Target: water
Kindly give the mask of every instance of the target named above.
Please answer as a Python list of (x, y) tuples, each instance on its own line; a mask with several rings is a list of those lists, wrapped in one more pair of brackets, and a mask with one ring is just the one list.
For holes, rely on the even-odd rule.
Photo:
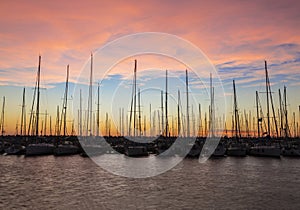
[(230, 157), (218, 159), (211, 159), (200, 165), (196, 159), (187, 159), (171, 170), (156, 177), (141, 179), (126, 178), (114, 175), (102, 169), (89, 159), (80, 156), (60, 157), (48, 156), (42, 157), (0, 156), (0, 209), (45, 209), (169, 209), (300, 209), (300, 159), (284, 158), (279, 159), (250, 157), (240, 158)]

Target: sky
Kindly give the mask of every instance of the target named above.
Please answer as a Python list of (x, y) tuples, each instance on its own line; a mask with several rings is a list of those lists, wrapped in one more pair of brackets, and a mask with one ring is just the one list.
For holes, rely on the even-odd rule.
[[(42, 76), (41, 105), (54, 119), (56, 115), (56, 107), (62, 105), (66, 75), (66, 66), (70, 64), (70, 89), (74, 88), (85, 65), (89, 65), (90, 54), (110, 42), (126, 35), (144, 32), (160, 32), (175, 35), (188, 41), (200, 49), (215, 67), (222, 82), (226, 98), (227, 113), (229, 121), (232, 110), (232, 79), (236, 80), (239, 107), (242, 114), (244, 109), (255, 111), (255, 91), (264, 92), (264, 60), (267, 60), (270, 79), (274, 96), (274, 103), (278, 108), (278, 89), (283, 90), (283, 86), (287, 85), (289, 110), (298, 114), (300, 82), (300, 22), (300, 1), (284, 0), (261, 0), (246, 1), (230, 0), (225, 2), (220, 0), (202, 1), (102, 1), (91, 0), (87, 1), (51, 1), (18, 0), (14, 1), (0, 1), (0, 101), (2, 106), (2, 96), (6, 96), (5, 123), (5, 130), (7, 134), (16, 134), (16, 124), (20, 122), (20, 114), (22, 99), (22, 89), (26, 86), (26, 110), (29, 114), (35, 81), (38, 61), (38, 56), (42, 54)], [(164, 71), (169, 69), (181, 77), (187, 67), (169, 58), (158, 58), (154, 56), (139, 57), (140, 71), (145, 71), (153, 80), (158, 79), (156, 86), (163, 89), (164, 74), (154, 73), (158, 70)], [(119, 65), (124, 65), (109, 72), (103, 84), (103, 97), (109, 98), (109, 91), (105, 92), (105, 87), (109, 90), (117, 81), (126, 83), (128, 89), (126, 97), (131, 98), (133, 62), (136, 57), (124, 59)], [(78, 104), (78, 92), (69, 91), (70, 104)], [(156, 109), (160, 104), (159, 92), (155, 97)], [(105, 116), (106, 109), (102, 101), (101, 106), (101, 116)], [(201, 91), (198, 84), (193, 84), (194, 92), (198, 95), (197, 88)], [(209, 110), (203, 97), (203, 112)], [(264, 93), (260, 93), (263, 106), (265, 102)], [(115, 108), (128, 107), (128, 103)], [(143, 105), (149, 107), (150, 100)], [(73, 113), (75, 122), (78, 114)], [(83, 97), (86, 103), (87, 94)], [(177, 92), (175, 87), (173, 95)], [(184, 89), (181, 96), (184, 97)]]

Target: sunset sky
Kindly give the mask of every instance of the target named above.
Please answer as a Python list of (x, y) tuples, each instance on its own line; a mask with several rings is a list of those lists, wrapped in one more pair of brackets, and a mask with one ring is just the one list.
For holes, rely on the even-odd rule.
[[(90, 54), (102, 46), (125, 35), (144, 32), (161, 32), (175, 35), (190, 42), (202, 50), (216, 68), (223, 83), (227, 104), (227, 114), (230, 122), (232, 106), (232, 79), (236, 80), (239, 107), (241, 112), (245, 109), (255, 113), (255, 91), (264, 92), (264, 60), (268, 61), (269, 76), (274, 94), (274, 100), (277, 110), (278, 104), (278, 89), (283, 90), (283, 85), (287, 86), (289, 107), (290, 113), (294, 112), (298, 115), (298, 107), (300, 103), (300, 2), (296, 0), (262, 0), (243, 1), (237, 0), (219, 1), (215, 0), (205, 1), (155, 1), (100, 1), (96, 0), (78, 1), (52, 1), (17, 0), (0, 2), (0, 102), (2, 107), (2, 97), (6, 96), (5, 123), (6, 134), (15, 134), (16, 123), (20, 121), (20, 117), (22, 98), (22, 89), (26, 86), (26, 110), (28, 115), (30, 109), (38, 62), (38, 56), (42, 55), (42, 85), (45, 89), (41, 90), (42, 105), (41, 110), (47, 110), (55, 121), (57, 105), (61, 106), (64, 92), (64, 85), (66, 74), (66, 66), (70, 64), (70, 91), (69, 98), (74, 107), (78, 106), (78, 92), (71, 93), (85, 65), (89, 65)], [(157, 86), (164, 88), (164, 70), (169, 69), (177, 77), (184, 78), (185, 66), (169, 58), (158, 58), (154, 56), (138, 56), (126, 59), (121, 64), (110, 71), (103, 83), (103, 88), (111, 89), (114, 85), (124, 82), (127, 89), (125, 93), (119, 93), (128, 99), (131, 95), (132, 74), (134, 59), (138, 59), (139, 67), (146, 71), (148, 75)], [(203, 100), (203, 114), (208, 111), (208, 95), (204, 93), (197, 96)], [(154, 96), (153, 109), (159, 109), (160, 92)], [(198, 82), (191, 82), (191, 89), (202, 92)], [(177, 98), (177, 89), (185, 86), (173, 85), (174, 105)], [(144, 109), (149, 106), (152, 96), (144, 96)], [(108, 108), (102, 100), (101, 105), (102, 119)], [(128, 108), (128, 101), (115, 108), (115, 113), (119, 113), (119, 108)], [(261, 93), (260, 97), (265, 110), (265, 95)], [(109, 98), (110, 94), (103, 89), (103, 98)], [(143, 79), (143, 86), (148, 85), (149, 79)], [(77, 122), (77, 111), (72, 118)], [(87, 106), (87, 102), (83, 102), (84, 110)], [(182, 88), (182, 101), (185, 96)], [(87, 101), (87, 92), (83, 99)], [(83, 89), (88, 87), (81, 83)], [(191, 75), (191, 81), (196, 78)], [(154, 73), (162, 69), (161, 73)], [(196, 114), (197, 107), (193, 108)]]

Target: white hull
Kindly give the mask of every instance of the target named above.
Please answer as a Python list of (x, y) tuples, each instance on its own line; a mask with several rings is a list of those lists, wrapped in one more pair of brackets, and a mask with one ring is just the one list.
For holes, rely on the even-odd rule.
[(257, 156), (274, 157), (280, 157), (281, 150), (280, 149), (280, 148), (272, 146), (257, 146), (255, 147), (251, 147), (249, 153), (249, 155)]
[(53, 154), (54, 150), (54, 145), (45, 143), (42, 143), (38, 144), (30, 144), (26, 147), (26, 151), (25, 155), (27, 156), (44, 155), (49, 155)]

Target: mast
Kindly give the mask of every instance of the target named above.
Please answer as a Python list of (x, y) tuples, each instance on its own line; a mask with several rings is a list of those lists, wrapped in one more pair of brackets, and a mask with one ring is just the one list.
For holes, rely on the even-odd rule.
[(201, 105), (199, 102), (198, 106), (199, 112), (199, 127), (198, 136), (201, 136), (202, 135), (201, 128), (202, 130), (202, 126), (201, 111)]
[(93, 78), (93, 55), (91, 52), (91, 58), (90, 75), (89, 91), (88, 106), (88, 111), (87, 128), (87, 132), (88, 132), (91, 137), (92, 135), (92, 122), (93, 118), (92, 113), (93, 112), (92, 109), (92, 96), (93, 92), (92, 88)]
[(152, 116), (151, 103), (150, 104), (150, 111), (149, 116), (150, 114), (150, 120), (149, 118), (150, 122), (150, 130), (149, 128), (150, 132), (150, 136), (152, 136), (152, 130), (153, 132), (152, 125)]
[(275, 125), (276, 137), (278, 137), (278, 129), (276, 117), (275, 112), (273, 101), (272, 93), (271, 89), (271, 85), (270, 82), (269, 77), (267, 77), (268, 83), (269, 92), (271, 103), (273, 116), (273, 120)]
[(166, 124), (165, 125), (165, 129), (166, 137), (169, 136), (169, 131), (168, 116), (168, 72), (166, 69), (166, 85), (165, 89), (166, 87), (165, 98), (165, 120)]
[(26, 134), (26, 116), (25, 101), (25, 86), (23, 89), (23, 97), (22, 104), (21, 123), (21, 127), (20, 134), (21, 136), (25, 134)]
[(284, 107), (285, 111), (284, 109), (285, 119), (285, 137), (287, 138), (289, 136), (289, 132), (288, 119), (287, 104), (287, 97), (286, 90), (286, 86), (284, 86)]
[(256, 91), (256, 105), (257, 111), (256, 109), (257, 113), (257, 133), (258, 139), (260, 136), (260, 121), (259, 110), (258, 99), (259, 101), (258, 96), (258, 91)]
[(295, 112), (293, 112), (293, 123), (294, 133), (293, 131), (294, 135), (294, 139), (296, 136), (296, 123), (295, 116)]
[(188, 90), (188, 73), (186, 68), (186, 95), (187, 107), (186, 111), (187, 115), (186, 119), (187, 117), (187, 137), (190, 137), (190, 126), (189, 122), (190, 124), (189, 119), (189, 105)]
[(134, 73), (134, 107), (133, 116), (134, 120), (133, 118), (134, 124), (134, 138), (136, 135), (136, 93), (137, 89), (136, 91), (137, 87), (136, 81), (137, 75), (136, 77), (137, 71), (137, 60), (135, 60)]
[(108, 114), (106, 111), (106, 121), (105, 126), (106, 124), (105, 129), (105, 133), (107, 137), (108, 135)]
[(240, 133), (239, 122), (238, 109), (237, 104), (236, 89), (235, 84), (235, 80), (233, 80), (233, 84), (234, 96), (234, 114), (235, 134), (236, 139), (240, 138)]
[[(66, 132), (67, 126), (66, 127), (67, 121), (66, 122), (67, 114), (67, 105), (68, 97), (67, 99), (68, 95), (68, 87), (69, 71), (69, 65), (67, 65), (67, 72), (66, 83), (64, 96), (62, 109), (62, 113), (61, 120), (63, 120), (63, 122), (60, 122), (63, 123), (63, 136), (66, 136)], [(61, 132), (61, 126), (62, 124), (60, 126), (60, 134)]]
[(177, 127), (178, 137), (179, 137), (181, 131), (181, 127), (180, 114), (180, 90), (178, 90), (178, 99), (177, 112), (177, 116), (178, 122), (176, 123), (178, 123)]
[(40, 104), (39, 105), (40, 101), (40, 74), (41, 60), (41, 56), (39, 55), (38, 73), (37, 74), (37, 100), (36, 115), (36, 128), (35, 132), (36, 131), (35, 135), (38, 136), (39, 134), (39, 112), (40, 106), (39, 108)]
[(50, 119), (49, 125), (50, 123), (49, 127), (50, 125), (50, 136), (52, 136), (52, 119), (50, 114), (50, 118), (49, 121)]
[(98, 82), (97, 97), (98, 95), (97, 100), (97, 118), (96, 122), (97, 121), (96, 123), (97, 127), (96, 131), (96, 135), (99, 136), (99, 132), (100, 120), (100, 107), (99, 109), (100, 103), (100, 86)]
[(82, 136), (82, 126), (83, 128), (82, 123), (82, 91), (80, 88), (80, 103), (79, 118), (79, 135)]
[(139, 135), (140, 137), (142, 133), (141, 120), (142, 120), (141, 117), (141, 112), (140, 97), (140, 89), (138, 89), (138, 123)]
[(298, 111), (298, 119), (297, 128), (298, 138), (300, 135), (299, 127), (300, 119), (300, 106), (299, 104)]
[(59, 122), (60, 122), (59, 115), (59, 106), (57, 106), (57, 112), (56, 123), (56, 127), (55, 125), (56, 129), (56, 135), (59, 136), (60, 135)]
[(279, 101), (280, 109), (279, 107), (280, 112), (279, 110), (280, 122), (280, 136), (282, 136), (283, 128), (283, 113), (282, 100), (281, 93), (280, 89), (278, 89), (279, 97)]
[(164, 113), (163, 98), (163, 91), (161, 91), (161, 135), (164, 135), (164, 114), (162, 113)]
[[(1, 135), (3, 136), (5, 132), (4, 130), (4, 126), (5, 120), (4, 121), (5, 117), (5, 110), (4, 112), (5, 108), (5, 96), (3, 96), (3, 103), (2, 107), (1, 122)], [(4, 144), (3, 145), (4, 147)]]
[(269, 105), (269, 95), (268, 80), (268, 76), (267, 65), (267, 61), (265, 61), (265, 70), (266, 84), (266, 88), (267, 104), (267, 135), (270, 136), (270, 120)]
[(45, 112), (45, 116), (44, 129), (44, 136), (46, 136), (47, 130), (47, 117), (48, 113), (47, 115), (47, 109)]

